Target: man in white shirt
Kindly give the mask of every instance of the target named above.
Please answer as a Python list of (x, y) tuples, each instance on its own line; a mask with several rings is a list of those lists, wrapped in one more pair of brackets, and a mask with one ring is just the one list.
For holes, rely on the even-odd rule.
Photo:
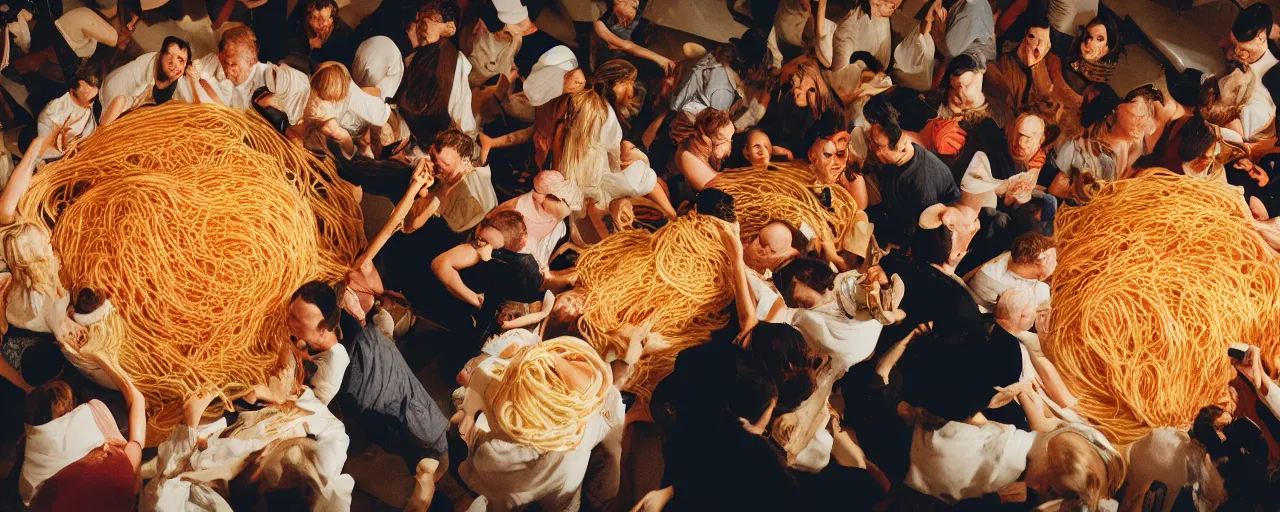
[[(1274, 119), (1274, 107), (1273, 92), (1280, 88), (1280, 70), (1276, 69), (1277, 58), (1269, 48), (1269, 42), (1276, 36), (1272, 34), (1273, 16), (1271, 8), (1264, 3), (1256, 3), (1241, 11), (1233, 23), (1229, 40), (1228, 58), (1248, 66), (1253, 72), (1260, 87), (1254, 91), (1254, 97), (1260, 100), (1265, 96), (1271, 107), (1270, 117)], [(1249, 137), (1251, 133), (1245, 133), (1245, 138)]]
[(471, 138), (460, 130), (451, 129), (437, 135), (430, 152), (439, 179), (436, 186), (425, 196), (416, 200), (402, 231), (408, 234), (422, 228), (432, 216), (438, 215), (443, 218), (454, 233), (464, 233), (479, 224), (486, 214), (498, 205), (492, 184), (489, 166), (479, 167), (474, 166), (474, 144)]
[(1053, 239), (1037, 233), (1027, 233), (1015, 238), (1010, 252), (1004, 253), (975, 270), (968, 278), (967, 282), (977, 302), (989, 311), (993, 311), (999, 295), (1010, 288), (1021, 287), (1034, 291), (1034, 304), (1039, 305), (1046, 303), (1050, 300), (1050, 289), (1046, 281), (1057, 266), (1056, 243)]
[(837, 275), (827, 262), (813, 258), (798, 258), (775, 272), (774, 282), (781, 296), (788, 306), (796, 308), (789, 322), (798, 329), (813, 348), (823, 354), (830, 355), (834, 364), (846, 369), (873, 356), (883, 326), (901, 321), (907, 316), (898, 307), (902, 293), (901, 281), (897, 279), (889, 297), (885, 312), (873, 311), (864, 288), (865, 281), (872, 277), (851, 271)]
[(195, 62), (193, 66), (199, 77), (199, 87), (194, 91), (187, 87), (179, 89), (178, 94), (183, 101), (220, 103), (232, 108), (245, 110), (254, 108), (253, 95), (258, 88), (266, 87), (270, 93), (260, 97), (258, 102), (262, 107), (271, 106), (281, 111), (287, 116), (290, 126), (301, 122), (310, 92), (310, 85), (307, 75), (288, 66), (263, 63), (258, 60), (259, 47), (256, 36), (248, 27), (236, 27), (225, 32), (220, 39), (217, 53), (208, 55)]
[(34, 138), (27, 143), (18, 167), (35, 164), (36, 159), (49, 160), (60, 158), (72, 143), (89, 136), (95, 131), (98, 125), (93, 114), (93, 105), (98, 95), (102, 79), (95, 66), (82, 66), (76, 73), (67, 92), (47, 104), (38, 116)]

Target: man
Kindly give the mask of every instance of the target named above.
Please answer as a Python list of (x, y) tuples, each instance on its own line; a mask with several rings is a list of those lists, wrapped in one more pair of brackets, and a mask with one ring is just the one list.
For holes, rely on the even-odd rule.
[(744, 246), (743, 261), (748, 271), (747, 275), (749, 287), (757, 307), (756, 315), (761, 321), (776, 322), (786, 322), (785, 305), (777, 291), (769, 281), (771, 273), (787, 261), (808, 252), (808, 238), (798, 229), (785, 221), (775, 219), (766, 224), (755, 237)]
[(1013, 159), (1013, 174), (1029, 171), (1037, 172), (1044, 166), (1046, 159), (1045, 151), (1043, 145), (1046, 140), (1047, 123), (1040, 115), (1033, 113), (1022, 113), (1008, 127), (1007, 131), (1009, 156)]
[(496, 195), (493, 189), (489, 167), (475, 167), (473, 140), (455, 127), (439, 134), (430, 148), (432, 161), (442, 182), (426, 196), (416, 200), (403, 230), (407, 235), (421, 228), (434, 216), (441, 216), (453, 233), (464, 233), (476, 226), (487, 213), (497, 206)]
[(529, 192), (511, 199), (498, 206), (498, 210), (513, 210), (522, 213), (528, 235), (526, 246), (522, 251), (535, 257), (544, 275), (548, 274), (551, 257), (561, 239), (569, 232), (565, 221), (575, 209), (581, 209), (583, 200), (582, 193), (578, 187), (564, 178), (560, 172), (553, 170), (539, 172), (533, 179), (533, 189)]
[(296, 9), (292, 36), (286, 41), (287, 55), (284, 60), (296, 68), (309, 73), (323, 62), (334, 61), (350, 67), (353, 61), (356, 45), (354, 33), (350, 26), (338, 16), (338, 7), (334, 0), (308, 0)]
[[(147, 53), (109, 73), (105, 78), (100, 96), (104, 106), (102, 117), (103, 125), (117, 117), (144, 105), (153, 104), (159, 105), (175, 97), (175, 92), (182, 87), (190, 88), (196, 84), (191, 74), (191, 47), (187, 41), (173, 36), (169, 36), (164, 39), (161, 52)], [(188, 78), (183, 84), (181, 79), (184, 75)]]
[(683, 180), (672, 185), (672, 203), (677, 204), (708, 187), (718, 175), (723, 161), (731, 152), (734, 127), (727, 113), (716, 109), (704, 109), (698, 113), (693, 125), (680, 143), (675, 158), (675, 166)]
[(78, 69), (66, 93), (48, 103), (38, 116), (34, 132), (29, 128), (24, 128), (20, 139), (20, 145), (25, 146), (19, 168), (25, 165), (34, 165), (37, 160), (51, 160), (60, 158), (71, 143), (89, 136), (95, 131), (98, 125), (93, 114), (94, 103), (98, 95), (101, 79), (96, 66), (86, 65)]
[[(426, 505), (411, 508), (416, 511), (426, 511), (436, 481), (448, 467), (447, 420), (399, 352), (395, 344), (370, 323), (363, 327), (353, 318), (342, 312), (335, 289), (322, 282), (312, 280), (295, 291), (288, 305), (288, 325), (291, 335), (313, 353), (318, 369), (312, 380), (340, 381), (338, 398), (347, 418), (355, 420), (386, 451), (400, 455), (412, 470), (417, 469), (414, 498), (426, 497)], [(413, 499), (413, 503), (420, 505), (421, 499)]]
[(995, 20), (990, 3), (977, 0), (942, 0), (933, 4), (934, 18), (937, 22), (932, 24), (934, 41), (938, 52), (946, 58), (955, 58), (961, 55), (968, 55), (981, 65), (996, 58), (997, 52), (995, 41)]
[(893, 286), (881, 297), (878, 293), (873, 297), (868, 291), (870, 273), (865, 275), (857, 271), (848, 271), (837, 275), (825, 261), (814, 258), (797, 258), (778, 270), (773, 279), (779, 294), (787, 306), (795, 309), (790, 315), (790, 323), (801, 332), (814, 350), (832, 357), (834, 365), (846, 369), (869, 358), (873, 354), (884, 325), (892, 324), (906, 318), (906, 313), (898, 309), (904, 291), (901, 279), (895, 275), (892, 280)]
[[(235, 109), (246, 110), (261, 106), (269, 106), (282, 112), (287, 118), (287, 127), (301, 122), (310, 92), (309, 78), (305, 74), (286, 65), (277, 65), (260, 62), (258, 42), (254, 32), (246, 27), (236, 27), (225, 31), (219, 41), (217, 53), (206, 56), (197, 61), (194, 66), (199, 75), (199, 87), (194, 92), (199, 96), (191, 96), (192, 91), (180, 88), (179, 95), (186, 94), (183, 101), (219, 103)], [(258, 102), (253, 101), (256, 90), (265, 87), (269, 93), (258, 97)]]
[(456, 33), (460, 12), (459, 6), (455, 0), (429, 0), (418, 5), (418, 2), (400, 2), (388, 1), (380, 3), (373, 13), (364, 19), (356, 30), (356, 40), (365, 41), (376, 36), (386, 36), (394, 42), (402, 55), (408, 57), (416, 48), (429, 44), (433, 44), (443, 38), (451, 38)]
[(910, 239), (911, 256), (907, 257), (899, 251), (892, 251), (881, 259), (881, 267), (886, 274), (898, 274), (906, 287), (913, 291), (905, 296), (900, 308), (906, 313), (906, 319), (893, 329), (887, 329), (885, 336), (893, 340), (901, 339), (911, 327), (933, 322), (933, 333), (948, 333), (981, 332), (985, 322), (982, 313), (962, 279), (955, 274), (955, 269), (968, 251), (957, 242), (957, 232), (945, 224), (931, 229), (917, 229)]
[(984, 119), (991, 117), (988, 100), (984, 92), (984, 79), (987, 69), (986, 64), (968, 55), (961, 55), (951, 60), (946, 69), (945, 75), (946, 85), (943, 89), (943, 96), (937, 110), (937, 119), (956, 119), (961, 123), (961, 127), (968, 130)]
[(1088, 172), (1100, 180), (1113, 180), (1127, 177), (1138, 158), (1147, 152), (1146, 138), (1154, 129), (1153, 105), (1160, 102), (1159, 92), (1147, 85), (1131, 91), (1123, 100), (1108, 87), (1101, 87), (1097, 95), (1086, 104), (1082, 116), (1086, 134), (1059, 147), (1053, 163), (1059, 174), (1054, 177), (1047, 191), (1059, 197), (1068, 198), (1074, 196), (1073, 187), (1082, 173)]
[(1262, 88), (1254, 93), (1272, 97), (1274, 105), (1274, 92), (1280, 89), (1280, 70), (1276, 69), (1277, 58), (1270, 49), (1269, 44), (1272, 38), (1273, 16), (1272, 9), (1266, 3), (1256, 3), (1240, 11), (1232, 26), (1229, 43), (1228, 58), (1246, 65), (1251, 69)]
[(528, 77), (534, 65), (545, 52), (562, 43), (537, 27), (529, 17), (528, 9), (518, 0), (494, 0), (492, 8), (482, 7), (481, 17), (482, 23), (476, 25), (476, 39), (469, 56), (473, 69), (469, 76), (470, 85), (476, 89), (495, 76), (504, 75), (513, 83), (517, 77)]
[(1015, 238), (1011, 250), (1002, 254), (978, 268), (968, 279), (968, 283), (978, 303), (987, 310), (994, 310), (998, 297), (1005, 291), (1014, 287), (1024, 287), (1034, 291), (1034, 302), (1037, 306), (1048, 303), (1050, 296), (1050, 288), (1046, 282), (1056, 268), (1057, 260), (1056, 243), (1053, 239), (1037, 233), (1026, 233)]
[(994, 98), (997, 122), (1004, 127), (1018, 112), (1031, 110), (1049, 119), (1055, 119), (1059, 125), (1072, 129), (1078, 125), (1079, 111), (1083, 98), (1072, 90), (1063, 78), (1061, 70), (1062, 66), (1059, 57), (1050, 53), (1050, 30), (1048, 18), (1043, 18), (1031, 24), (1021, 42), (1014, 51), (1004, 53), (997, 61), (987, 63), (987, 71), (984, 81), (984, 95), (990, 98)]
[(879, 173), (882, 201), (878, 207), (868, 213), (875, 226), (884, 226), (884, 240), (902, 245), (913, 230), (921, 213), (928, 207), (937, 203), (950, 204), (960, 200), (961, 195), (950, 170), (938, 157), (903, 137), (903, 130), (898, 124), (898, 111), (882, 96), (876, 96), (869, 100), (864, 112), (871, 125), (865, 136), (869, 153), (882, 163)]

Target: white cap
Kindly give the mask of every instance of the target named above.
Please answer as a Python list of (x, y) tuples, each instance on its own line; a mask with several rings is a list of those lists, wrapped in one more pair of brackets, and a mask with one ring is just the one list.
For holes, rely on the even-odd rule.
[(963, 196), (975, 196), (974, 201), (986, 207), (995, 207), (996, 203), (995, 191), (1004, 181), (996, 179), (992, 176), (991, 165), (987, 156), (982, 152), (977, 152), (969, 164), (961, 181), (960, 186)]
[(544, 53), (534, 65), (529, 75), (524, 82), (524, 91), (532, 106), (537, 107), (547, 103), (563, 94), (564, 90), (564, 76), (571, 71), (578, 68), (578, 63), (572, 50), (565, 46), (560, 45), (552, 48)]
[(499, 20), (508, 25), (520, 23), (529, 18), (527, 8), (518, 0), (494, 0), (493, 3), (498, 15)]

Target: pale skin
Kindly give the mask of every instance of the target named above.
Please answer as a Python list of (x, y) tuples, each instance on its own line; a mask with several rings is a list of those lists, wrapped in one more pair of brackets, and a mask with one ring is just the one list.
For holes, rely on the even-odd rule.
[[(501, 232), (491, 227), (482, 227), (477, 233), (477, 244), (464, 243), (454, 247), (434, 259), (431, 265), (431, 270), (451, 294), (458, 299), (479, 309), (483, 304), (484, 297), (466, 286), (459, 274), (459, 270), (471, 267), (488, 260), (495, 249), (507, 248), (507, 242)], [(510, 250), (519, 250), (524, 244), (524, 240), (512, 241)]]
[(403, 224), (402, 231), (407, 234), (412, 233), (426, 224), (430, 217), (438, 211), (442, 200), (462, 179), (466, 174), (472, 171), (474, 167), (469, 160), (461, 157), (454, 148), (445, 148), (432, 149), (432, 160), (441, 180), (441, 186), (433, 191), (424, 188), (426, 193), (419, 196), (414, 202), (409, 212), (409, 220)]
[(109, 356), (99, 351), (88, 355), (90, 359), (101, 366), (124, 396), (128, 409), (128, 443), (125, 448), (125, 452), (129, 459), (136, 478), (135, 489), (140, 488), (141, 482), (141, 475), (139, 471), (142, 457), (142, 446), (145, 441), (147, 424), (145, 398), (133, 383), (129, 376), (116, 366)]
[[(718, 176), (718, 171), (711, 168), (706, 159), (700, 157), (688, 151), (680, 151), (678, 158), (678, 167), (692, 188), (696, 191), (700, 191), (708, 187), (711, 182)], [(713, 155), (719, 158), (727, 157), (731, 149), (734, 128), (732, 123), (720, 128), (710, 136), (702, 136), (705, 142), (712, 147)]]
[(370, 242), (367, 248), (356, 260), (347, 276), (348, 282), (359, 282), (371, 288), (371, 292), (376, 295), (383, 293), (382, 282), (373, 262), (376, 256), (395, 232), (399, 231), (415, 200), (434, 183), (430, 162), (424, 158), (419, 161), (414, 171), (411, 183), (405, 194), (394, 208), (387, 222), (379, 232)]

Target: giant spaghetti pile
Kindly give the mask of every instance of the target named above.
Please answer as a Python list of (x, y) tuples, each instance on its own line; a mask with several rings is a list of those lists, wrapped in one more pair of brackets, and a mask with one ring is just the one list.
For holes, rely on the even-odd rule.
[(1134, 179), (1105, 183), (1087, 205), (1062, 211), (1056, 221), (1060, 263), (1052, 282), (1053, 328), (1043, 347), (1079, 400), (1077, 410), (1095, 422), (1111, 440), (1127, 444), (1156, 427), (1189, 425), (1201, 407), (1221, 402), (1232, 371), (1225, 351), (1230, 343), (1243, 342), (1261, 346), (1268, 362), (1275, 363), (1280, 332), (1280, 259), (1267, 247), (1242, 214), (1240, 196), (1224, 186), (1174, 175), (1162, 170)]
[(733, 287), (729, 279), (728, 256), (721, 241), (713, 218), (693, 215), (674, 221), (652, 233), (641, 230), (625, 230), (615, 233), (583, 252), (576, 265), (581, 286), (586, 292), (579, 328), (586, 339), (602, 354), (625, 355), (627, 338), (617, 335), (627, 327), (648, 326), (650, 330), (666, 339), (670, 347), (644, 356), (638, 362), (625, 388), (647, 400), (655, 386), (672, 370), (676, 354), (682, 349), (707, 341), (711, 332), (725, 326), (728, 320), (726, 308), (732, 300)]
[(818, 242), (830, 241), (837, 247), (854, 225), (858, 206), (851, 195), (841, 186), (830, 186), (833, 211), (827, 211), (810, 187), (815, 183), (815, 175), (805, 162), (796, 161), (774, 164), (775, 169), (748, 169), (724, 172), (712, 184), (734, 197), (736, 211), (744, 239), (752, 239), (767, 222), (777, 219), (785, 220), (798, 227), (802, 222), (812, 227), (818, 236)]
[(91, 329), (87, 349), (112, 352), (146, 397), (154, 441), (179, 420), (182, 399), (198, 390), (216, 389), (232, 397), (265, 380), (277, 364), (277, 344), (288, 339), (284, 310), (288, 298), (299, 285), (311, 279), (339, 280), (361, 244), (360, 213), (349, 186), (337, 178), (333, 168), (286, 140), (255, 115), (222, 107), (170, 103), (134, 112), (94, 134), (37, 175), (19, 207), (22, 218), (52, 226), (52, 244), (61, 258), (64, 283), (70, 289), (88, 287), (105, 292), (118, 311)]
[[(521, 349), (504, 369), (493, 393), (491, 421), (495, 427), (523, 445), (532, 446), (548, 452), (572, 450), (580, 444), (588, 422), (593, 415), (600, 411), (612, 383), (610, 370), (595, 350), (582, 341), (571, 337), (560, 337)], [(582, 389), (573, 389), (560, 372), (557, 359), (562, 359), (570, 364), (589, 367), (590, 382)]]

